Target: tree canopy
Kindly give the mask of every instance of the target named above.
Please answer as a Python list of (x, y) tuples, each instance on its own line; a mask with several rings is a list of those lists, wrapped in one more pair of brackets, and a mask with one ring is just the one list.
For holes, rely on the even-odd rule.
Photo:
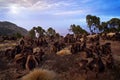
[[(99, 32), (99, 33), (103, 32), (107, 33), (108, 32), (120, 32), (120, 19), (118, 18), (113, 18), (108, 21), (104, 22), (102, 22), (100, 21), (100, 17), (95, 16), (91, 15), (87, 15), (86, 17), (86, 21), (87, 25), (89, 28), (91, 33), (94, 33)], [(33, 27), (29, 32), (30, 35), (33, 39), (35, 37), (35, 33), (34, 30), (36, 30), (40, 35), (41, 36), (45, 35), (50, 36), (56, 36), (57, 33), (56, 33), (55, 29), (51, 28), (53, 27), (49, 27), (46, 31), (40, 26), (36, 26), (38, 27)], [(70, 28), (69, 31), (72, 32), (74, 33), (72, 34), (87, 34), (87, 31), (83, 29), (81, 29), (83, 28), (79, 25), (72, 24), (71, 26), (70, 24)]]
[(100, 23), (100, 18), (96, 16), (88, 15), (86, 17), (86, 21), (91, 33), (92, 33), (99, 27)]
[(33, 30), (35, 30), (41, 35), (39, 36), (43, 36), (45, 32), (45, 31), (42, 27), (38, 26), (39, 27), (34, 27), (29, 31), (29, 35), (33, 38), (35, 37), (35, 31)]
[(119, 32), (120, 30), (120, 19), (116, 18), (113, 18), (108, 21), (104, 22), (100, 22), (100, 18), (96, 16), (88, 15), (86, 17), (86, 21), (91, 33), (94, 33), (96, 29), (97, 30), (99, 31), (97, 32)]
[(86, 34), (88, 32), (86, 31), (79, 26), (81, 25), (77, 25), (73, 24), (69, 26), (71, 27), (70, 28), (69, 31), (73, 32), (75, 34)]
[(120, 19), (116, 18), (114, 18), (110, 19), (110, 20), (106, 22), (102, 22), (99, 28), (99, 30), (101, 30), (103, 32), (119, 32), (120, 30)]
[(47, 30), (47, 32), (46, 32), (48, 36), (52, 36), (56, 34), (56, 31), (51, 27), (50, 26)]

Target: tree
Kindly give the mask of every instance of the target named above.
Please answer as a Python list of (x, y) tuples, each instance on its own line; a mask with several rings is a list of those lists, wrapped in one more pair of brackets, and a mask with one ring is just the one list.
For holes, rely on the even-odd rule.
[(106, 33), (111, 32), (119, 32), (120, 30), (120, 19), (117, 18), (114, 18), (110, 19), (110, 20), (106, 22), (102, 22), (100, 26), (99, 25), (99, 30)]
[(99, 31), (104, 32), (109, 32), (108, 23), (106, 22), (102, 22), (101, 25), (99, 25), (98, 29), (99, 27)]
[(39, 26), (35, 29), (39, 32), (37, 33), (40, 33), (40, 36), (43, 36), (45, 32), (45, 30), (41, 27)]
[(35, 30), (41, 35), (39, 36), (43, 36), (45, 32), (45, 31), (42, 27), (38, 26), (39, 27), (33, 27), (29, 32), (30, 37), (34, 38), (35, 36), (35, 31), (33, 30)]
[(120, 19), (116, 18), (112, 18), (112, 19), (108, 21), (108, 23), (110, 26), (111, 33), (112, 32), (119, 32), (120, 30)]
[(87, 15), (86, 17), (86, 21), (89, 28), (92, 33), (91, 27), (93, 22), (92, 21), (92, 16), (91, 15)]
[(81, 25), (77, 25), (77, 27), (74, 23), (73, 25), (70, 25), (70, 27), (69, 31), (73, 32), (75, 34), (86, 34), (88, 32), (86, 31), (79, 26)]
[(52, 36), (56, 34), (56, 31), (51, 27), (47, 29), (47, 35)]
[(35, 37), (35, 31), (34, 33), (35, 28), (36, 27), (32, 28), (29, 32), (30, 37), (33, 38)]
[(94, 33), (96, 29), (99, 28), (100, 22), (100, 18), (95, 16), (89, 15), (86, 16), (86, 21), (91, 33), (93, 33), (94, 30)]

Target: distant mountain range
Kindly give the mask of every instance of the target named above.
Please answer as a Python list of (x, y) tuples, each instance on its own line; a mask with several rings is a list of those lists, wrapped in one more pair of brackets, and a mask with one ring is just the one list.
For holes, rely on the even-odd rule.
[(25, 35), (29, 32), (27, 30), (21, 27), (20, 27), (13, 23), (6, 21), (2, 21), (4, 22), (0, 22), (0, 35), (13, 35), (18, 33), (22, 35)]

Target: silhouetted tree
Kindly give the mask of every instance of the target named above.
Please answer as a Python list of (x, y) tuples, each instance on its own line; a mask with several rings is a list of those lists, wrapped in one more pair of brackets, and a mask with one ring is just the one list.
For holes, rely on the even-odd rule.
[(36, 28), (37, 27), (33, 27), (29, 32), (30, 37), (34, 38), (35, 36), (35, 32), (34, 31)]
[(108, 33), (109, 32), (119, 32), (120, 30), (120, 19), (116, 18), (112, 18), (112, 19), (106, 22), (102, 22), (100, 26), (99, 25), (99, 29), (100, 31)]
[(41, 36), (45, 35), (45, 33), (44, 35), (45, 31), (42, 27), (38, 26), (39, 27), (34, 27), (29, 31), (29, 35), (33, 38), (35, 37), (35, 31), (33, 30), (36, 30), (40, 35)]
[(99, 31), (105, 32), (109, 32), (108, 23), (106, 22), (102, 22), (100, 26), (99, 24)]
[[(95, 16), (89, 15), (86, 16), (86, 21), (91, 33), (96, 32), (94, 31), (101, 26), (99, 26), (100, 24), (100, 18)], [(93, 28), (93, 29), (92, 30), (92, 28)]]
[(45, 34), (45, 30), (41, 27), (39, 26), (35, 29), (37, 29), (38, 33), (40, 33), (40, 36), (43, 36)]
[(81, 25), (77, 25), (73, 24), (69, 26), (71, 27), (70, 28), (69, 31), (73, 32), (75, 34), (86, 34), (88, 32), (86, 31), (79, 26)]
[(108, 23), (110, 27), (110, 31), (113, 32), (119, 32), (120, 30), (120, 19), (116, 18), (112, 18), (112, 19), (108, 21)]
[(47, 35), (52, 36), (56, 34), (56, 31), (51, 27), (47, 29)]

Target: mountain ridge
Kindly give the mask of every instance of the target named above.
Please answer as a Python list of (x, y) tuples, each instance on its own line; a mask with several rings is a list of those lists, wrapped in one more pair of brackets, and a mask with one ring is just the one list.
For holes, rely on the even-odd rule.
[(19, 26), (18, 26), (15, 24), (11, 22), (5, 21), (0, 21), (0, 35), (13, 35), (18, 33), (22, 35), (27, 35), (28, 33), (29, 32), (25, 29)]

